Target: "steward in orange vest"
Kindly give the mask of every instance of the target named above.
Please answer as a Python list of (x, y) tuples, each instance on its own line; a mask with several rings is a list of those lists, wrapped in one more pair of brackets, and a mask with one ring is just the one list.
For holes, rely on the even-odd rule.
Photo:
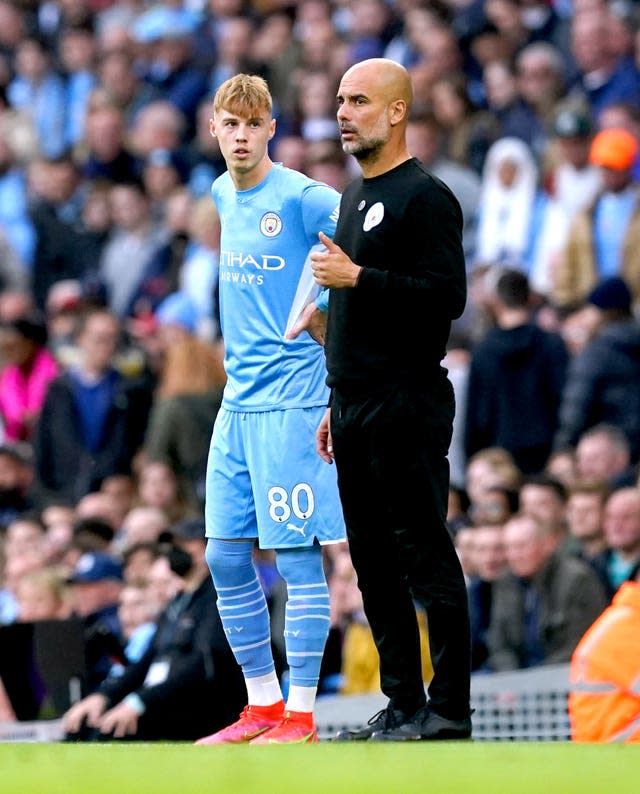
[(569, 713), (572, 739), (579, 742), (627, 742), (640, 743), (640, 582), (629, 581), (622, 584), (609, 607), (598, 617), (579, 642), (572, 656), (570, 675)]

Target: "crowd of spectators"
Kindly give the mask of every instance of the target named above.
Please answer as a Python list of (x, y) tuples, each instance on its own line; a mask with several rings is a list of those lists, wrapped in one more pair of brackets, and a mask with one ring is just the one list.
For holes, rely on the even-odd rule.
[[(632, 0), (194, 0), (185, 3), (105, 0), (0, 1), (0, 623), (79, 615), (99, 642), (89, 684), (102, 706), (89, 714), (96, 727), (106, 706), (126, 697), (127, 666), (139, 663), (154, 635), (149, 625), (173, 625), (164, 611), (185, 588), (172, 586), (165, 543), (180, 522), (201, 519), (209, 437), (224, 386), (223, 341), (216, 318), (219, 222), (208, 188), (225, 166), (209, 129), (212, 96), (222, 81), (240, 70), (265, 76), (275, 100), (273, 158), (341, 190), (357, 170), (340, 146), (335, 115), (336, 81), (352, 63), (374, 56), (393, 58), (410, 71), (416, 96), (407, 133), (410, 151), (452, 188), (462, 205), (469, 292), (466, 311), (453, 328), (445, 361), (458, 399), (452, 447), (449, 522), (468, 579), (476, 673), (568, 660), (581, 635), (640, 564), (640, 359), (638, 229), (640, 162), (640, 12)], [(376, 685), (375, 659), (348, 552), (342, 545), (325, 554), (333, 602), (333, 632), (327, 648), (321, 692), (369, 690)], [(268, 554), (255, 551), (275, 619), (283, 611), (282, 583)], [(129, 723), (106, 719), (110, 732)], [(0, 696), (0, 720), (11, 706)], [(425, 640), (425, 680), (431, 674)], [(282, 648), (275, 648), (285, 678)]]

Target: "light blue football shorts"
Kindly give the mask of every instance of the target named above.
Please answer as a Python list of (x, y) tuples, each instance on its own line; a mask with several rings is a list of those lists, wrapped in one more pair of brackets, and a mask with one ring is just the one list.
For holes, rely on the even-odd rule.
[(315, 450), (315, 432), (326, 410), (321, 407), (242, 413), (221, 408), (215, 421), (207, 467), (205, 516), (207, 537), (227, 540), (257, 538), (262, 549), (288, 548), (312, 545), (316, 539), (321, 545), (345, 540), (346, 535), (337, 484), (336, 467), (323, 462)]

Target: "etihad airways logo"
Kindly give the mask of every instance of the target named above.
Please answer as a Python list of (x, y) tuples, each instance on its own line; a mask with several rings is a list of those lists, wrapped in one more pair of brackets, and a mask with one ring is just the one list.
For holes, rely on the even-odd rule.
[(261, 286), (264, 282), (264, 276), (261, 274), (257, 275), (253, 273), (246, 273), (238, 271), (220, 271), (219, 276), (220, 280), (226, 282)]
[(257, 271), (275, 271), (283, 269), (286, 264), (285, 258), (274, 255), (259, 255), (256, 257), (251, 254), (247, 254), (223, 249), (220, 253), (220, 267), (232, 269), (239, 268), (245, 268), (254, 269)]
[(220, 267), (219, 276), (221, 281), (240, 284), (245, 284), (261, 286), (264, 282), (264, 272), (280, 271), (286, 266), (285, 258), (274, 255), (253, 255), (223, 249), (220, 254)]

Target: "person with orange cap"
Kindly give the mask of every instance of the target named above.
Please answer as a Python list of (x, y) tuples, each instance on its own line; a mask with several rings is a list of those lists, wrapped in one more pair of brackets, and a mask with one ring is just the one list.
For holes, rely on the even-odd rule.
[(570, 307), (583, 301), (598, 281), (615, 276), (622, 277), (631, 289), (634, 303), (640, 302), (640, 186), (635, 179), (633, 171), (639, 150), (638, 139), (623, 128), (608, 128), (597, 133), (592, 140), (589, 156), (590, 162), (602, 170), (603, 188), (592, 204), (574, 218), (563, 254), (556, 270), (552, 295), (556, 305)]

